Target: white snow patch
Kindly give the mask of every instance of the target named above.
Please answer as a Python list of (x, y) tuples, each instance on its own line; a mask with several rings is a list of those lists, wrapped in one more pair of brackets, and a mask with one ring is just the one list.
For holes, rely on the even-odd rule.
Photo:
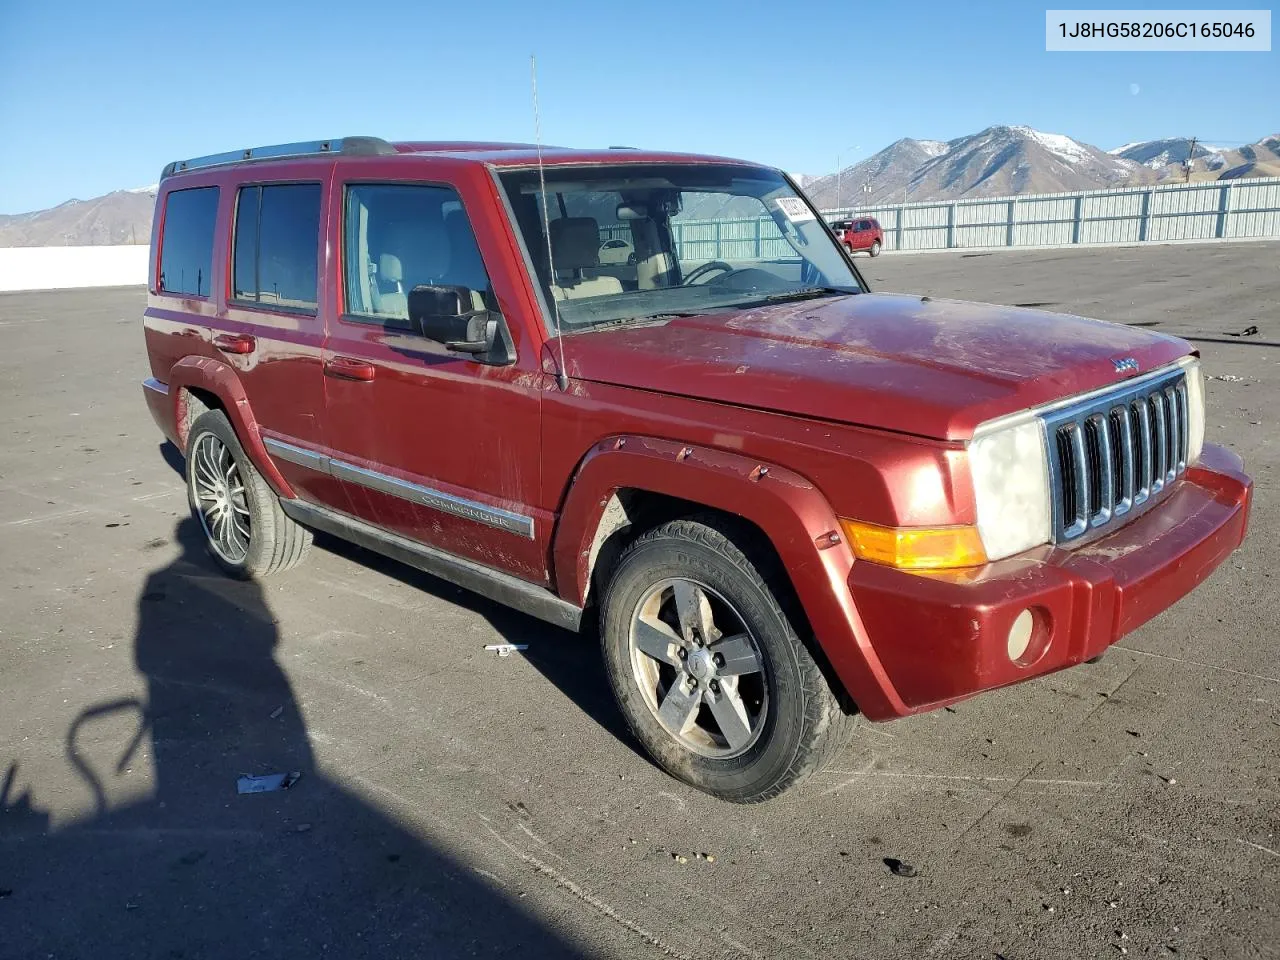
[(157, 192), (159, 184), (155, 183), (147, 186), (127, 189), (125, 192), (131, 193), (144, 194), (148, 193), (153, 194)]
[(1085, 147), (1071, 138), (1064, 135), (1044, 132), (1025, 126), (1016, 126), (1012, 129), (1035, 141), (1051, 152), (1069, 161), (1078, 161), (1089, 160), (1091, 156)]
[(1107, 151), (1108, 154), (1113, 155), (1118, 155), (1133, 147), (1146, 143), (1143, 141), (1135, 141), (1126, 143), (1116, 148)]
[(947, 153), (949, 149), (949, 145), (945, 142), (930, 140), (922, 140), (917, 142), (925, 153), (931, 157), (937, 157)]

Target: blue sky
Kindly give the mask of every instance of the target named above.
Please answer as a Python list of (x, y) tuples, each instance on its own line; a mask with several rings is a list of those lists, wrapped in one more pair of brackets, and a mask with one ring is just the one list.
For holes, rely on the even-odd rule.
[(1128, 140), (1187, 135), (1230, 146), (1280, 131), (1276, 92), (1280, 53), (1045, 53), (1043, 2), (721, 2), (462, 2), (191, 2), (0, 0), (0, 213), (20, 212), (154, 182), (168, 160), (260, 144), (355, 134), (422, 139), (532, 139), (528, 54), (538, 54), (544, 141), (567, 145), (624, 144), (743, 156), (802, 173), (823, 173), (875, 152), (901, 136), (947, 140), (996, 123), (1026, 124), (1110, 148)]

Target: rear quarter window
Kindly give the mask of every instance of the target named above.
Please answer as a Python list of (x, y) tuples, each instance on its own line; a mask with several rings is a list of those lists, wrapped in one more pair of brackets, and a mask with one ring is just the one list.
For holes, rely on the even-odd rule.
[(211, 274), (215, 224), (220, 190), (216, 186), (171, 191), (166, 197), (160, 248), (160, 272), (157, 285), (158, 292), (208, 298), (211, 291)]

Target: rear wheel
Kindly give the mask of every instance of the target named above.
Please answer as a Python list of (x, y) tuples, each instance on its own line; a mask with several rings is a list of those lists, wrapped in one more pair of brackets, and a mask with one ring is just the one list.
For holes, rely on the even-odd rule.
[(750, 803), (772, 798), (816, 770), (844, 743), (853, 722), (842, 711), (819, 668), (760, 571), (774, 565), (759, 555), (751, 559), (716, 519), (671, 521), (642, 536), (622, 555), (602, 601), (602, 641), (611, 685), (630, 728), (661, 768), (703, 791), (733, 802)]
[(876, 257), (880, 254), (881, 248), (881, 243), (878, 239), (873, 241), (872, 245), (870, 246), (869, 251), (871, 257)]
[(244, 452), (226, 415), (218, 409), (202, 414), (191, 427), (188, 438), (185, 469), (190, 509), (205, 535), (210, 555), (227, 574), (244, 579), (261, 577), (294, 567), (303, 560), (312, 540), (310, 532), (285, 515), (276, 496)]

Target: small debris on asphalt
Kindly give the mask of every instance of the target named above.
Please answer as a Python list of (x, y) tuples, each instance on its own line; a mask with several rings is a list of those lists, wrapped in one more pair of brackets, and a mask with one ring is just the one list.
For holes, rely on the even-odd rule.
[(1250, 325), (1244, 330), (1238, 333), (1232, 332), (1228, 332), (1228, 335), (1235, 337), (1244, 337), (1258, 335), (1259, 331), (1258, 327), (1255, 325)]
[(1133, 730), (1127, 730), (1126, 732), (1131, 736), (1136, 738), (1141, 736), (1140, 732)]
[(282, 715), (284, 708), (283, 706), (279, 706), (274, 710), (273, 710), (268, 718), (273, 720), (278, 719)]
[(1205, 379), (1234, 383), (1240, 383), (1245, 382), (1246, 378), (1239, 376), (1227, 374), (1222, 375), (1207, 375)]
[(237, 781), (237, 793), (242, 794), (247, 794), (269, 792), (288, 789), (294, 785), (301, 776), (301, 772), (295, 771), (288, 773), (279, 773), (260, 776), (241, 775)]
[(501, 643), (499, 644), (489, 644), (484, 647), (485, 651), (490, 652), (495, 652), (500, 657), (507, 657), (514, 652), (522, 652), (528, 650), (528, 644), (523, 644)]
[(671, 855), (672, 859), (676, 862), (680, 864), (688, 864), (688, 858), (680, 854), (672, 853)]
[(919, 875), (916, 867), (895, 858), (887, 857), (882, 860), (893, 875), (906, 878), (913, 878)]

